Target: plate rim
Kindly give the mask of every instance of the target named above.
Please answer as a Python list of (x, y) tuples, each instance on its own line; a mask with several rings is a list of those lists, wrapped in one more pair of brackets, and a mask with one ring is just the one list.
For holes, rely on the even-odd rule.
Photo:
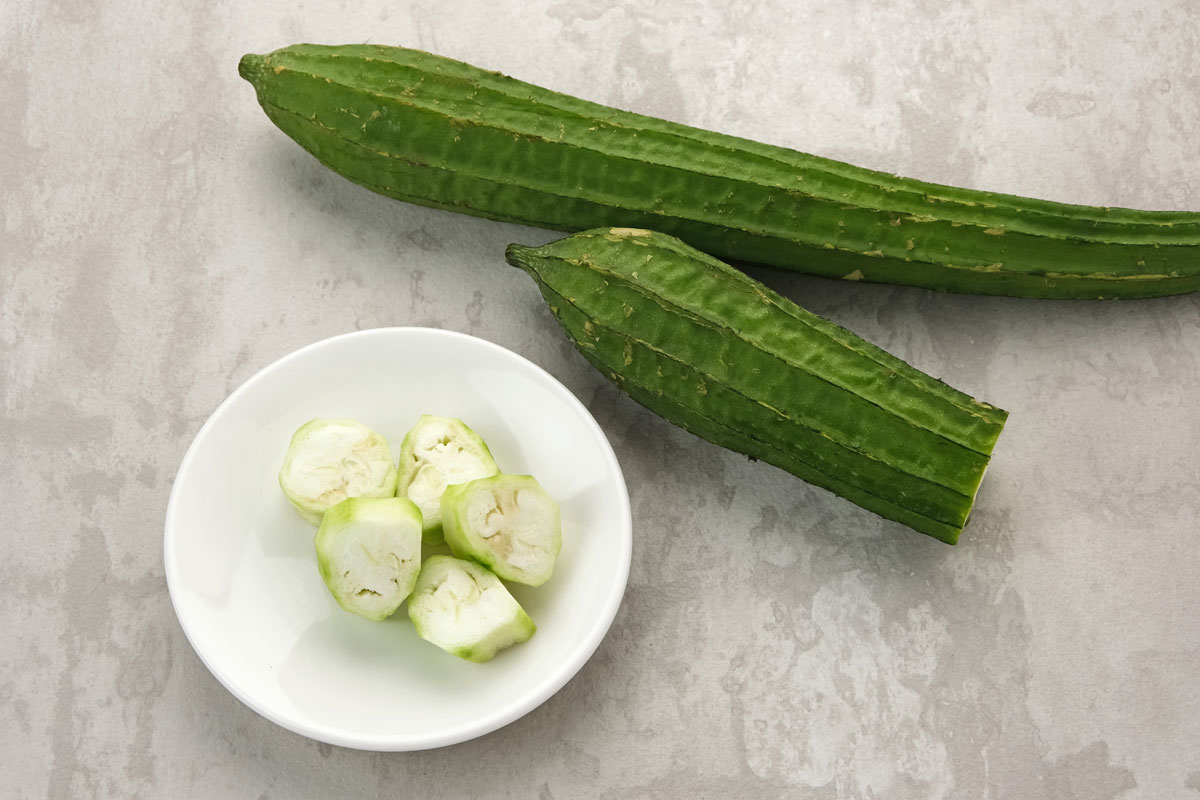
[[(248, 708), (282, 728), (320, 742), (356, 749), (379, 752), (410, 752), (453, 745), (494, 732), (533, 711), (561, 690), (587, 663), (609, 631), (622, 602), (627, 586), (632, 558), (632, 512), (626, 479), (609, 439), (591, 412), (572, 391), (544, 368), (519, 353), (482, 337), (449, 329), (423, 326), (387, 326), (346, 332), (314, 341), (271, 361), (241, 383), (215, 407), (193, 437), (177, 469), (167, 505), (163, 530), (163, 559), (166, 582), (175, 615), (192, 650), (221, 685)], [(602, 455), (617, 477), (619, 517), (623, 524), (617, 540), (620, 545), (617, 580), (612, 583), (592, 628), (571, 655), (551, 670), (537, 689), (501, 707), (479, 720), (461, 724), (429, 736), (362, 734), (312, 724), (286, 717), (258, 702), (208, 657), (180, 610), (174, 554), (171, 531), (183, 480), (208, 432), (248, 388), (263, 379), (266, 374), (314, 351), (351, 339), (412, 334), (430, 335), (498, 352), (541, 374), (551, 388), (579, 411), (599, 444)]]

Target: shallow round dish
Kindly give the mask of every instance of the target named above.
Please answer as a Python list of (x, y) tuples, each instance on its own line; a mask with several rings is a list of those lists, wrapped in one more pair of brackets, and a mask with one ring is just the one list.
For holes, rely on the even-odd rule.
[[(425, 328), (385, 328), (346, 334), (313, 344), (272, 363), (233, 392), (203, 425), (181, 463), (166, 515), (164, 549), (166, 577), (176, 612), (191, 645), (218, 680), (249, 707), (287, 729), (330, 744), (381, 751), (419, 750), (461, 742), (504, 726), (538, 706), (564, 685), (591, 656), (611, 624), (626, 586), (632, 546), (631, 518), (627, 490), (616, 458), (600, 427), (573, 394), (537, 365), (497, 345), (461, 333)], [(403, 607), (385, 622), (370, 622), (340, 610), (316, 571), (312, 527), (295, 513), (278, 487), (277, 473), (294, 429), (318, 416), (356, 418), (386, 436), (395, 457), (405, 433), (423, 413), (460, 417), (485, 439), (502, 471), (534, 475), (561, 504), (564, 545), (551, 580), (540, 587), (509, 586), (539, 628), (533, 638), (482, 665), (461, 661), (417, 637)]]

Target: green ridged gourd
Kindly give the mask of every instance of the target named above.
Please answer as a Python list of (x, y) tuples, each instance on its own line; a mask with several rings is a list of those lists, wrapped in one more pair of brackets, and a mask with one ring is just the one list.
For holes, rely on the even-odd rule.
[(300, 45), (241, 59), (239, 71), (252, 84), (269, 119), (323, 163), (350, 180), (389, 197), (488, 218), (568, 231), (610, 226), (650, 228), (673, 235), (706, 252), (734, 262), (756, 263), (829, 277), (909, 285), (954, 292), (1061, 298), (1134, 298), (1176, 294), (1200, 290), (1200, 214), (1080, 206), (932, 184), (599, 105), (418, 50), (370, 45)]
[(583, 356), (635, 400), (666, 419), (707, 440), (774, 465), (880, 515), (953, 545), (963, 530), (1007, 413), (954, 389), (840, 327), (804, 309), (736, 269), (662, 233), (631, 229), (599, 229), (576, 234), (537, 248), (509, 245), (505, 258), (534, 278), (555, 317)]

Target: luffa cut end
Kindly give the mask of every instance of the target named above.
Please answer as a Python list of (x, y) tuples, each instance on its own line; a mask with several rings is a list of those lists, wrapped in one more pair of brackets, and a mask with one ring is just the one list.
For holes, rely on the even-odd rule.
[(278, 476), (281, 489), (300, 515), (314, 525), (319, 525), (325, 511), (349, 497), (392, 497), (396, 492), (397, 470), (386, 441), (382, 436), (356, 420), (316, 418), (304, 424), (293, 435)]
[(343, 501), (326, 512), (314, 540), (320, 574), (330, 592), (344, 610), (374, 621), (382, 620), (392, 615), (412, 591), (420, 570), (421, 540), (421, 516), (415, 506), (405, 498), (354, 498)]
[(434, 555), (425, 560), (408, 606), (408, 613), (419, 636), (453, 655), (474, 662), (488, 661), (500, 651), (529, 639), (536, 632), (536, 625), (496, 576), (478, 564), (449, 556)]
[(442, 518), (445, 540), (457, 557), (472, 559), (484, 565), (502, 579), (537, 587), (549, 580), (562, 545), (560, 510), (558, 504), (532, 476), (500, 474), (447, 488), (441, 499)]
[(398, 494), (412, 500), (421, 511), (423, 518), (423, 537), (426, 544), (437, 545), (443, 541), (441, 499), (447, 487), (497, 474), (499, 470), (484, 440), (459, 418), (423, 415), (403, 439), (399, 460)]

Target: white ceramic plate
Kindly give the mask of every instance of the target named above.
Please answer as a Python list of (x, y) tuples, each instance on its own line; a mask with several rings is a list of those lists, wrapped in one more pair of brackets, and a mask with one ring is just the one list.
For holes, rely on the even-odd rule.
[[(630, 506), (620, 467), (601, 429), (575, 396), (540, 367), (497, 345), (460, 333), (424, 328), (387, 328), (347, 334), (312, 344), (266, 367), (231, 394), (202, 427), (182, 461), (167, 510), (164, 545), (165, 571), (176, 613), (192, 646), (219, 681), (250, 708), (290, 730), (327, 743), (370, 750), (417, 750), (456, 743), (495, 730), (537, 707), (565, 684), (590, 657), (610, 626), (626, 586), (632, 546)], [(404, 434), (423, 412), (462, 418), (486, 440), (502, 472), (533, 474), (561, 504), (564, 545), (552, 579), (541, 587), (509, 587), (539, 627), (533, 638), (481, 665), (462, 661), (419, 639), (407, 618), (406, 605), (386, 622), (370, 622), (340, 610), (316, 571), (312, 528), (293, 511), (278, 487), (277, 472), (293, 431), (314, 416), (357, 418), (386, 436), (396, 455)]]

